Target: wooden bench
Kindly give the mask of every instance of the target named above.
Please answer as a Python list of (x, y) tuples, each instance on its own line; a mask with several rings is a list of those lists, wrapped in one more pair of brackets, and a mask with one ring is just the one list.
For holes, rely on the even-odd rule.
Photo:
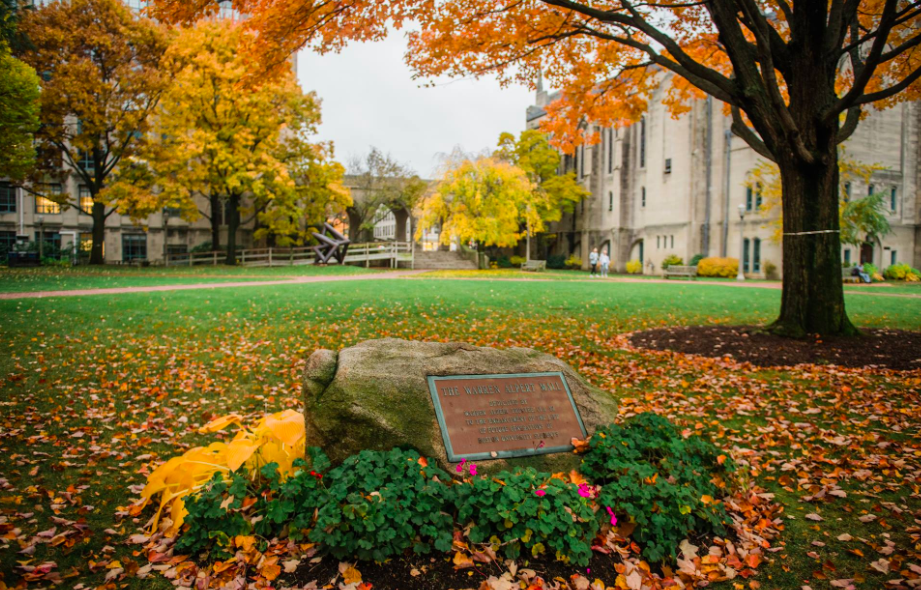
[(546, 270), (546, 260), (529, 260), (521, 265), (521, 270), (526, 271), (533, 271), (538, 272)]
[(854, 282), (859, 283), (861, 282), (861, 276), (852, 276), (853, 268), (855, 267), (842, 267), (842, 281), (846, 283)]
[(671, 265), (664, 270), (664, 275), (666, 279), (673, 277), (684, 277), (690, 279), (695, 279), (697, 275), (697, 266), (681, 266)]

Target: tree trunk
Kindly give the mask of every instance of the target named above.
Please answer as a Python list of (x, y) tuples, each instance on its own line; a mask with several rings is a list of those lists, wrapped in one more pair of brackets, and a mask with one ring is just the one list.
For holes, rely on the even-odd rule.
[(89, 264), (94, 265), (105, 265), (104, 252), (106, 213), (106, 204), (94, 201), (92, 211), (93, 226), (92, 227), (92, 243)]
[(348, 237), (351, 243), (361, 243), (362, 233), (361, 227), (363, 222), (363, 216), (353, 207), (348, 207), (347, 211), (349, 226)]
[(220, 249), (220, 227), (222, 219), (221, 210), (221, 205), (222, 205), (220, 197), (216, 195), (209, 196), (211, 212), (210, 222), (211, 226), (211, 247), (212, 251), (216, 251)]
[(228, 229), (227, 250), (225, 264), (230, 265), (236, 265), (236, 236), (240, 220), (239, 208), (240, 202), (240, 196), (236, 194), (231, 194), (229, 198), (228, 205), (227, 223)]
[(837, 150), (833, 143), (827, 153), (813, 164), (807, 164), (792, 157), (779, 158), (783, 197), (783, 290), (780, 316), (770, 327), (772, 332), (793, 337), (802, 337), (808, 334), (833, 335), (855, 335), (857, 331), (848, 319), (845, 309), (843, 283), (841, 275), (841, 260), (839, 224), (839, 178)]

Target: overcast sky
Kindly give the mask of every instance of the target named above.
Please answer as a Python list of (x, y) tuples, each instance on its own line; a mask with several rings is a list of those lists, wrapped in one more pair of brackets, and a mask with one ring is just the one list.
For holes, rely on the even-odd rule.
[(374, 146), (415, 170), (421, 176), (431, 178), (439, 163), (437, 153), (448, 153), (457, 145), (469, 153), (495, 147), (501, 131), (519, 133), (525, 127), (525, 110), (533, 101), (533, 94), (523, 86), (501, 89), (494, 79), (443, 80), (433, 88), (420, 88), (402, 59), (407, 43), (400, 32), (382, 42), (349, 45), (342, 53), (321, 56), (303, 50), (298, 56), (298, 75), (303, 89), (316, 91), (322, 101), (322, 123), (318, 139), (335, 141), (336, 159), (345, 164), (351, 155), (364, 155)]

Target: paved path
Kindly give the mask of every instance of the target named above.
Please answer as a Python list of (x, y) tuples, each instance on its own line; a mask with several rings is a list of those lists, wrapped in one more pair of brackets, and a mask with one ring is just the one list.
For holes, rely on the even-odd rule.
[[(5, 293), (0, 293), (0, 299), (20, 299), (156, 292), (243, 287), (255, 287), (300, 284), (404, 278), (417, 276), (430, 271), (426, 270), (405, 270), (365, 274), (329, 276), (305, 276), (263, 281), (255, 280), (218, 283), (204, 283), (69, 290)], [(751, 281), (741, 282), (719, 281), (682, 281), (662, 279), (645, 279), (622, 277), (603, 279), (578, 279), (561, 281), (552, 279), (529, 278), (453, 277), (437, 276), (428, 278), (436, 280), (491, 281), (524, 282), (607, 283), (657, 284), (718, 286), (738, 288), (751, 288), (781, 290), (782, 286), (781, 282), (761, 282)], [(880, 292), (886, 287), (878, 287), (876, 292), (845, 289), (846, 294), (908, 298), (921, 298), (921, 294), (893, 293)]]
[(205, 283), (107, 288), (28, 292), (6, 293), (0, 293), (0, 299), (15, 299), (61, 297), (137, 293), (244, 287), (255, 287), (315, 283), (378, 279), (392, 279), (416, 275), (426, 271), (418, 270), (411, 270), (352, 275), (322, 276), (306, 276), (283, 279), (260, 281), (256, 280), (214, 283)]

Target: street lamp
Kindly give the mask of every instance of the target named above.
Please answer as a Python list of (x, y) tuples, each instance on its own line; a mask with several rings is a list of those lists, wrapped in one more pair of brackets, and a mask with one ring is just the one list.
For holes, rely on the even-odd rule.
[(745, 279), (743, 269), (745, 252), (744, 251), (744, 225), (745, 205), (740, 203), (738, 207), (740, 220), (740, 254), (738, 267), (738, 271), (736, 279), (738, 281), (744, 281)]

